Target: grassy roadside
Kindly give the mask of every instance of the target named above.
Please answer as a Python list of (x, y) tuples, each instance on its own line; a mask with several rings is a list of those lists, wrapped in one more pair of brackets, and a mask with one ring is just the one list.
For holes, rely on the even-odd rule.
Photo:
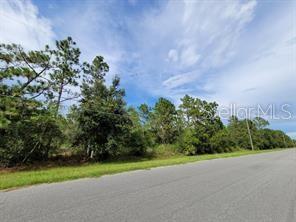
[(208, 160), (212, 159), (234, 157), (252, 154), (262, 153), (280, 150), (283, 149), (274, 149), (272, 150), (248, 151), (244, 150), (230, 153), (215, 154), (211, 154), (195, 156), (185, 156), (173, 157), (165, 159), (156, 159), (140, 161), (126, 161), (110, 163), (95, 163), (86, 165), (78, 166), (56, 167), (48, 169), (35, 170), (29, 171), (14, 172), (0, 173), (0, 190), (8, 189), (25, 186), (36, 184), (56, 182), (88, 177), (99, 177), (103, 175), (112, 174), (128, 171), (143, 169), (148, 169), (153, 167), (173, 165), (186, 163), (204, 160)]

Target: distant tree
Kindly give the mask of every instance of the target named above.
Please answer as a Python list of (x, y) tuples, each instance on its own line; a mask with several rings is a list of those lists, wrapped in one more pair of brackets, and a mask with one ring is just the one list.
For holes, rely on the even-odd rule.
[(253, 121), (244, 119), (240, 120), (235, 116), (231, 116), (233, 117), (230, 117), (228, 127), (227, 127), (230, 134), (231, 139), (236, 145), (236, 147), (239, 147), (245, 149), (251, 149), (250, 141), (246, 121), (248, 121), (248, 123), (250, 130), (251, 135), (255, 143), (254, 146), (257, 147), (257, 145), (255, 141), (256, 140), (255, 136), (257, 132), (257, 129)]
[(253, 139), (253, 142), (256, 149), (267, 149), (280, 148), (291, 147), (293, 146), (293, 142), (290, 137), (283, 132), (278, 130), (267, 129), (266, 126), (270, 123), (262, 118), (258, 117), (253, 120), (246, 120), (244, 119), (240, 120), (234, 116), (230, 118), (229, 123), (227, 127), (231, 139), (235, 144), (236, 147), (247, 149), (251, 149), (248, 134), (246, 122), (247, 121), (250, 128), (250, 132)]
[(128, 107), (128, 114), (131, 121), (127, 134), (125, 138), (125, 143), (124, 145), (127, 149), (129, 155), (133, 155), (138, 156), (144, 155), (146, 152), (146, 148), (151, 144), (149, 136), (146, 131), (145, 127), (141, 124), (140, 116), (136, 109), (132, 107)]
[(262, 129), (268, 126), (269, 124), (269, 122), (268, 121), (261, 117), (255, 117), (253, 120), (254, 123), (257, 129)]
[(168, 100), (164, 98), (159, 98), (159, 99), (156, 103), (152, 113), (151, 114), (151, 129), (157, 139), (157, 141), (163, 144), (168, 143), (172, 143), (175, 141), (177, 134), (176, 122), (177, 116), (177, 112), (175, 107), (173, 103), (172, 103)]
[(148, 122), (151, 114), (151, 108), (148, 108), (150, 107), (146, 104), (141, 104), (138, 108), (139, 112), (139, 116), (142, 123), (144, 125)]
[(205, 101), (185, 95), (181, 100), (181, 102), (180, 109), (183, 115), (186, 126), (197, 128), (198, 126), (202, 126), (206, 128), (207, 128), (208, 131), (212, 133), (222, 128), (224, 126), (223, 125), (217, 113), (218, 104), (214, 102), (213, 103), (209, 103)]
[(212, 152), (210, 142), (210, 138), (217, 132), (223, 128), (223, 124), (220, 119), (217, 113), (218, 104), (214, 102), (210, 103), (202, 100), (185, 95), (181, 100), (181, 105), (179, 106), (180, 110), (180, 114), (183, 118), (184, 124), (183, 124), (185, 128), (190, 128), (195, 131), (195, 134), (199, 140), (199, 144), (196, 148), (196, 153), (207, 153)]
[(232, 151), (237, 148), (235, 142), (233, 141), (227, 128), (225, 128), (215, 133), (215, 135), (210, 139), (210, 143), (212, 148), (213, 153), (231, 152)]

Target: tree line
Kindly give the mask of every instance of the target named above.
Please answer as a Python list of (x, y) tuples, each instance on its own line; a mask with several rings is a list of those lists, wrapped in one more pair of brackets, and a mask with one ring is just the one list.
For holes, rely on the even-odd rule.
[[(125, 91), (120, 86), (120, 79), (116, 76), (109, 86), (105, 81), (105, 76), (109, 71), (109, 67), (102, 56), (96, 56), (92, 62), (81, 61), (80, 51), (71, 37), (56, 42), (54, 46), (45, 46), (43, 50), (25, 50), (18, 44), (0, 44), (0, 165), (9, 166), (36, 161), (45, 161), (49, 158), (62, 152), (79, 153), (81, 157), (87, 160), (103, 160), (118, 156), (139, 156), (146, 155), (148, 149), (154, 150), (161, 144), (173, 144), (176, 148), (177, 152), (189, 155), (208, 153), (230, 152), (237, 149), (251, 149), (246, 123), (248, 123), (255, 149), (268, 149), (294, 146), (294, 141), (282, 131), (268, 129), (268, 122), (259, 116), (251, 120), (241, 120), (234, 116), (230, 117), (229, 124), (225, 126), (217, 114), (218, 104), (214, 102), (209, 102), (186, 95), (181, 100), (181, 104), (177, 107), (169, 100), (165, 98), (159, 98), (154, 106), (150, 107), (145, 103), (136, 108), (127, 105), (125, 99)], [(75, 101), (66, 114), (60, 111), (64, 103), (72, 103)]]

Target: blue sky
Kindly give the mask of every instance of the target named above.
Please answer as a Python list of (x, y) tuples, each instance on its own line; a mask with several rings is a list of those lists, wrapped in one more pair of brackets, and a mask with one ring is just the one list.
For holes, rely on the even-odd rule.
[[(0, 41), (5, 42), (14, 42), (23, 44), (27, 48), (39, 48), (48, 43), (53, 43), (55, 39), (61, 39), (71, 35), (81, 48), (83, 60), (90, 60), (96, 55), (103, 55), (111, 67), (110, 73), (107, 77), (107, 82), (116, 74), (122, 78), (122, 85), (126, 90), (128, 103), (135, 106), (143, 102), (153, 104), (158, 97), (163, 96), (171, 100), (177, 105), (181, 97), (187, 94), (211, 101), (217, 101), (221, 107), (226, 107), (232, 104), (251, 107), (258, 105), (267, 106), (271, 103), (278, 108), (283, 104), (289, 104), (289, 111), (296, 115), (296, 1), (257, 0), (219, 0), (175, 1), (121, 0), (97, 1), (60, 0), (54, 1), (34, 0), (30, 1), (2, 0), (0, 4)], [(287, 132), (291, 135), (296, 136), (296, 119), (290, 120), (270, 119), (272, 128), (281, 129)]]

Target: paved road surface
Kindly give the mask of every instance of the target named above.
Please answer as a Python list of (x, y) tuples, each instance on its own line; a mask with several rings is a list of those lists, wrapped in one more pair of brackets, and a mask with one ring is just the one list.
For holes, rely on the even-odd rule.
[(0, 222), (7, 222), (18, 221), (22, 222), (33, 221), (43, 222), (50, 221), (74, 221), (131, 222), (138, 222), (147, 221), (156, 222), (160, 221), (201, 222), (213, 221), (226, 222), (296, 222), (296, 149), (277, 152), (246, 156), (236, 158), (220, 159), (176, 166), (157, 168), (151, 170), (137, 171), (94, 179), (84, 179), (61, 183), (40, 185), (8, 192), (0, 192)]

